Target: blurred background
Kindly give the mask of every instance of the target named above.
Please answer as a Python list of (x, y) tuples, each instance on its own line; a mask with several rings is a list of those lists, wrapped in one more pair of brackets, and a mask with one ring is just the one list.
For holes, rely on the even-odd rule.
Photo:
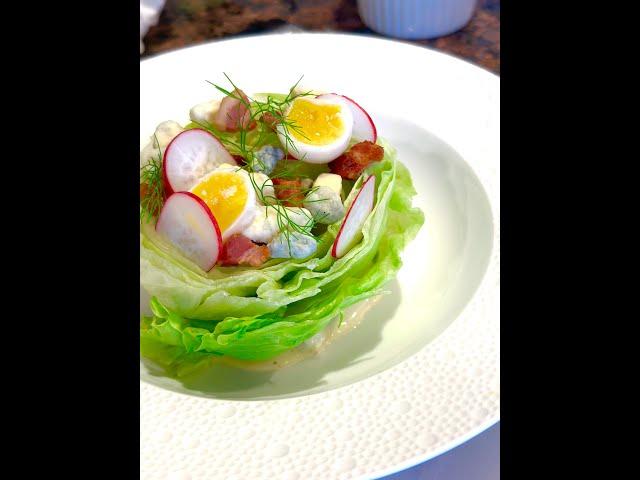
[[(435, 49), (464, 59), (496, 74), (500, 75), (500, 0), (141, 0), (140, 23), (140, 45), (141, 59), (180, 48), (220, 39), (225, 39), (252, 34), (286, 32), (341, 32), (383, 36)], [(500, 425), (499, 423), (467, 442), (427, 462), (384, 478), (384, 480), (497, 480), (500, 476)]]
[[(500, 74), (500, 0), (141, 0), (141, 46), (141, 58), (176, 49), (218, 39), (250, 34), (295, 31), (341, 32), (371, 34), (397, 38), (455, 55), (495, 73)], [(397, 19), (402, 17), (402, 9), (409, 10), (404, 23)]]

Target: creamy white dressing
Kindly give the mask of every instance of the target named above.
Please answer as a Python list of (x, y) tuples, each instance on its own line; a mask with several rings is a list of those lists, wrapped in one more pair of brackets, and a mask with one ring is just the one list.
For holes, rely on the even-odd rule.
[(213, 360), (212, 364), (219, 363), (252, 371), (273, 371), (293, 365), (321, 353), (333, 342), (356, 329), (361, 323), (366, 315), (379, 301), (383, 295), (379, 295), (365, 300), (350, 308), (341, 322), (339, 316), (332, 320), (326, 328), (297, 347), (269, 360), (261, 361), (248, 361), (240, 360), (229, 357), (219, 357)]

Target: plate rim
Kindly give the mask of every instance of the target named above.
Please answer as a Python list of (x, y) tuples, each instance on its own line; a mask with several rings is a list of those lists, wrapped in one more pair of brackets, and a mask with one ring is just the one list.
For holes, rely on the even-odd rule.
[[(220, 44), (253, 41), (257, 38), (286, 36), (313, 37), (338, 36), (361, 40), (368, 40), (404, 46), (422, 54), (426, 51), (431, 55), (446, 57), (449, 62), (462, 63), (476, 72), (489, 76), (499, 89), (500, 77), (487, 69), (471, 63), (462, 58), (427, 47), (418, 46), (404, 41), (391, 40), (370, 35), (343, 33), (329, 33), (319, 32), (307, 33), (292, 32), (284, 33), (259, 34), (206, 42), (167, 52), (162, 52), (139, 61), (142, 69), (143, 65), (160, 59), (187, 51), (212, 48), (218, 48)], [(488, 265), (478, 286), (466, 305), (451, 323), (431, 342), (414, 354), (391, 367), (355, 383), (367, 383), (390, 372), (399, 370), (427, 349), (429, 345), (441, 338), (468, 313), (481, 291), (486, 288), (490, 269), (495, 269), (499, 279), (500, 240), (499, 195), (497, 201), (485, 180), (486, 172), (478, 171), (479, 166), (468, 162), (466, 156), (461, 156), (477, 177), (487, 196), (490, 205), (494, 230), (492, 248)], [(459, 435), (454, 436), (434, 449), (424, 449), (426, 453), (408, 458), (393, 466), (366, 474), (367, 478), (379, 478), (399, 472), (434, 458), (464, 443), (500, 421), (500, 409), (498, 404), (496, 411), (472, 428)], [(170, 391), (141, 380), (141, 403), (143, 392), (142, 385), (151, 390), (165, 392), (185, 398), (197, 398), (202, 401), (211, 402), (217, 406), (242, 403), (246, 404), (279, 403), (290, 402), (292, 398), (281, 398), (262, 400), (241, 399), (235, 400), (195, 397), (182, 392)], [(325, 397), (332, 392), (348, 389), (352, 384), (332, 390), (311, 393), (293, 398), (298, 402), (303, 402), (307, 399)], [(500, 158), (498, 149), (496, 164), (497, 187), (499, 191)], [(439, 138), (456, 151), (460, 151), (449, 140)], [(499, 303), (499, 281), (495, 286)], [(499, 332), (499, 305), (497, 327)], [(497, 127), (499, 144), (499, 119)], [(496, 346), (499, 353), (499, 338)], [(499, 111), (499, 98), (496, 106)]]
[(147, 63), (162, 57), (171, 55), (179, 52), (183, 52), (208, 46), (254, 39), (256, 38), (290, 36), (311, 37), (340, 37), (360, 39), (367, 39), (384, 43), (399, 44), (415, 49), (419, 51), (428, 50), (434, 54), (444, 56), (465, 64), (474, 69), (479, 70), (494, 77), (499, 80), (501, 76), (483, 66), (471, 62), (467, 59), (454, 53), (442, 51), (429, 46), (416, 45), (409, 40), (384, 38), (370, 33), (330, 32), (274, 32), (262, 33), (258, 32), (230, 38), (227, 37), (210, 40), (166, 51), (162, 51), (151, 55), (146, 56), (140, 60), (140, 64)]

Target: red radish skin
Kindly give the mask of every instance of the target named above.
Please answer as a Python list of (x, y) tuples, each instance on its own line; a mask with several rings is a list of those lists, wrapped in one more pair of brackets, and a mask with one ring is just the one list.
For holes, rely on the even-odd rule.
[[(203, 226), (211, 226), (210, 232), (205, 232), (205, 236), (200, 239), (204, 241), (213, 241), (206, 249), (203, 253), (202, 258), (189, 258), (205, 271), (211, 270), (217, 262), (223, 248), (223, 244), (221, 232), (217, 222), (211, 211), (204, 201), (194, 194), (190, 192), (176, 192), (168, 197), (159, 216), (156, 226), (156, 231), (171, 241), (170, 235), (171, 231), (176, 228), (176, 221), (186, 218), (185, 216), (176, 216), (174, 215), (186, 213), (186, 208), (193, 208), (192, 214), (201, 216), (199, 220), (203, 221)], [(178, 205), (173, 206), (176, 201), (182, 201), (182, 205), (178, 209)], [(184, 251), (181, 247), (172, 241), (177, 248)], [(185, 202), (187, 199), (189, 203)]]
[[(331, 255), (335, 258), (341, 258), (355, 245), (350, 245), (353, 239), (359, 235), (366, 220), (373, 209), (375, 194), (375, 176), (371, 175), (363, 184), (360, 190), (351, 204), (341, 225), (331, 250)], [(355, 213), (354, 207), (362, 202), (368, 202), (369, 204), (365, 211), (367, 215), (363, 215), (358, 228), (352, 231), (351, 238), (343, 239), (345, 227), (350, 220), (353, 222), (352, 213)], [(338, 251), (341, 241), (347, 246), (339, 251)]]
[(167, 171), (165, 166), (166, 164), (166, 149), (164, 157), (163, 155), (162, 169), (163, 187), (164, 185), (165, 200), (169, 198), (168, 197), (174, 193), (174, 192), (167, 177)]
[(351, 102), (359, 109), (363, 112), (370, 124), (373, 131), (373, 139), (368, 139), (370, 141), (375, 144), (377, 140), (377, 129), (374, 122), (373, 121), (367, 111), (363, 108), (355, 101), (349, 97), (342, 95), (344, 98)]
[(337, 97), (337, 99), (345, 101), (351, 109), (354, 119), (354, 136), (356, 131), (363, 132), (359, 137), (358, 140), (364, 141), (366, 140), (375, 143), (377, 140), (377, 130), (375, 125), (369, 114), (354, 100), (347, 96), (335, 93), (331, 93), (319, 95), (315, 98), (325, 99), (329, 100)]
[(197, 128), (184, 131), (179, 134), (170, 142), (165, 151), (163, 158), (162, 172), (165, 191), (168, 196), (176, 192), (189, 190), (193, 185), (187, 188), (177, 172), (172, 175), (168, 166), (173, 162), (178, 162), (182, 160), (180, 155), (182, 151), (187, 151), (190, 147), (197, 146), (201, 148), (211, 148), (217, 150), (219, 160), (208, 172), (203, 172), (200, 178), (207, 174), (217, 166), (223, 163), (228, 163), (232, 165), (239, 165), (234, 158), (217, 138), (213, 134), (203, 129)]

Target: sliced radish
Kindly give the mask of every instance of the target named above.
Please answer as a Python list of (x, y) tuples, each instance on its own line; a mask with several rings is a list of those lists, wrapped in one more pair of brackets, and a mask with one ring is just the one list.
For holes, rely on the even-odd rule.
[(166, 201), (161, 211), (156, 227), (156, 231), (165, 237), (187, 257), (205, 271), (209, 271), (217, 262), (222, 246), (222, 239), (219, 227), (215, 218), (207, 205), (197, 196), (189, 192), (178, 192), (171, 195)]
[(336, 100), (349, 106), (354, 120), (352, 136), (356, 139), (362, 141), (368, 140), (375, 143), (377, 139), (377, 131), (374, 123), (369, 115), (360, 105), (350, 98), (343, 95), (332, 93), (327, 94), (323, 94), (316, 97), (317, 98), (329, 100)]
[(366, 220), (373, 209), (375, 194), (375, 176), (372, 175), (366, 180), (353, 201), (342, 223), (332, 248), (332, 256), (335, 258), (342, 258), (353, 246), (359, 242), (362, 236), (362, 229)]
[(174, 192), (187, 191), (197, 184), (200, 179), (220, 165), (226, 163), (237, 165), (235, 160), (218, 139), (209, 132), (202, 129), (191, 129), (178, 134), (166, 148), (163, 161), (163, 177), (166, 191), (170, 194)]

